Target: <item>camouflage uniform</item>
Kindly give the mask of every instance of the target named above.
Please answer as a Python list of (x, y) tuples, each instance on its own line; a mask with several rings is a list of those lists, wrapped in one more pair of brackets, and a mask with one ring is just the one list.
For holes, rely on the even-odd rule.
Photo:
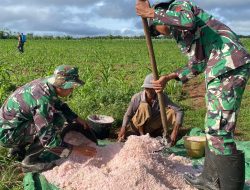
[(17, 89), (5, 102), (2, 106), (0, 112), (0, 145), (8, 148), (28, 145), (32, 145), (37, 139), (42, 146), (43, 150), (51, 152), (61, 157), (67, 157), (71, 151), (72, 146), (62, 141), (60, 134), (64, 125), (65, 121), (72, 121), (78, 117), (68, 106), (68, 105), (60, 100), (55, 91), (55, 87), (66, 89), (72, 88), (80, 85), (83, 83), (78, 77), (78, 68), (63, 65), (56, 68), (54, 75), (49, 77), (35, 80)]
[(217, 154), (226, 155), (230, 155), (236, 150), (236, 146), (233, 137), (238, 113), (240, 106), (242, 95), (249, 77), (250, 69), (250, 56), (239, 40), (236, 34), (228, 27), (203, 10), (198, 7), (191, 2), (187, 1), (176, 1), (171, 3), (167, 9), (155, 5), (155, 15), (151, 22), (151, 29), (156, 25), (168, 25), (170, 28), (171, 35), (176, 41), (182, 52), (188, 56), (189, 60), (186, 66), (176, 71), (179, 80), (184, 83), (195, 76), (201, 73), (205, 72), (205, 77), (207, 93), (206, 95), (207, 111), (205, 126), (210, 149)]

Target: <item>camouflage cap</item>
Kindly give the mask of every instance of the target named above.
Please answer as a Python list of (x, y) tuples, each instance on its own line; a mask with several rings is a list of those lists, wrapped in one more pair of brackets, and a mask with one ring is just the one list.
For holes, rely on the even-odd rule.
[[(156, 1), (152, 6), (152, 8), (157, 9), (168, 9), (169, 5), (175, 1), (176, 0), (165, 0), (163, 1)], [(148, 19), (148, 24), (150, 35), (154, 37), (160, 35), (160, 34), (156, 29), (155, 25), (158, 25), (154, 23), (153, 20), (154, 19)]]
[(84, 84), (84, 82), (83, 81), (79, 79), (78, 70), (78, 69), (79, 68), (68, 65), (61, 65), (57, 67), (54, 72), (54, 75), (49, 78), (51, 79), (48, 80), (53, 86), (58, 87), (65, 89), (68, 89), (77, 87)]

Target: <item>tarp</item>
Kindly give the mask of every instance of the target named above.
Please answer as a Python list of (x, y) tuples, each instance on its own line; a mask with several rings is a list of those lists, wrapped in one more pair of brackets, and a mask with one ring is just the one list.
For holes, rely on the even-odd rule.
[[(59, 188), (54, 185), (49, 183), (44, 176), (38, 173), (27, 173), (24, 178), (23, 182), (24, 186), (24, 190), (60, 190)], [(244, 151), (245, 153), (245, 167), (246, 169), (245, 174), (246, 180), (250, 180), (250, 141), (237, 141), (236, 144), (237, 144), (237, 148)], [(182, 139), (178, 141), (174, 147), (164, 149), (162, 154), (168, 155), (174, 153), (174, 154), (182, 156), (187, 157), (186, 148), (185, 150), (184, 144), (184, 140)], [(203, 136), (205, 135), (201, 129), (199, 128), (194, 128), (189, 132), (188, 136)], [(194, 168), (202, 166), (204, 161), (204, 157), (199, 159), (192, 159), (193, 164)], [(112, 143), (114, 143), (108, 140), (98, 140), (99, 147), (100, 146), (104, 146)], [(244, 190), (250, 190), (250, 184), (245, 184)]]
[[(244, 151), (245, 155), (245, 179), (248, 181), (250, 181), (250, 141), (236, 141), (237, 149), (242, 150)], [(175, 146), (170, 148), (166, 148), (163, 153), (167, 155), (172, 153), (182, 156), (187, 157), (187, 153), (185, 148), (184, 145), (184, 140), (182, 139), (178, 141)], [(191, 136), (205, 136), (205, 133), (199, 128), (194, 128), (186, 135)], [(198, 167), (202, 165), (203, 165), (204, 160), (204, 156), (203, 158), (197, 159), (192, 159), (193, 164), (194, 168)], [(250, 184), (245, 184), (244, 190), (250, 190)]]
[(44, 176), (38, 173), (27, 173), (24, 178), (23, 182), (24, 188), (24, 190), (60, 190), (54, 185), (49, 183)]

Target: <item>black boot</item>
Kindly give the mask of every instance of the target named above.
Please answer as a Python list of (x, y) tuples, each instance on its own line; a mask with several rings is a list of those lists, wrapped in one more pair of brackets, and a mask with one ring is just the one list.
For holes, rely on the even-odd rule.
[(10, 148), (7, 155), (8, 158), (14, 158), (18, 160), (18, 161), (22, 161), (24, 159), (26, 152), (25, 146), (17, 146), (19, 147)]
[(45, 161), (40, 159), (41, 152), (42, 154), (44, 150), (44, 147), (41, 145), (39, 140), (37, 138), (34, 143), (35, 144), (30, 145), (29, 150), (28, 148), (27, 153), (21, 164), (22, 164), (22, 170), (24, 173), (31, 172), (42, 172), (51, 169), (56, 165), (55, 162), (45, 162)]
[(31, 162), (26, 160), (23, 160), (22, 163), (22, 170), (24, 173), (33, 172), (38, 172), (38, 173), (46, 171), (51, 169), (55, 166), (57, 165), (53, 162), (47, 163), (36, 161)]
[(245, 182), (245, 161), (244, 154), (241, 150), (237, 152), (239, 153), (227, 156), (223, 155), (216, 155), (216, 159), (215, 161), (219, 177), (220, 185), (220, 189), (223, 190), (243, 190)]
[(215, 159), (214, 157), (215, 155), (211, 153), (208, 147), (208, 145), (206, 145), (205, 150), (205, 158), (203, 170), (202, 174), (198, 176), (197, 177), (190, 174), (185, 174), (184, 177), (187, 183), (188, 183), (194, 187), (201, 190), (219, 190), (218, 175), (215, 165), (214, 160)]

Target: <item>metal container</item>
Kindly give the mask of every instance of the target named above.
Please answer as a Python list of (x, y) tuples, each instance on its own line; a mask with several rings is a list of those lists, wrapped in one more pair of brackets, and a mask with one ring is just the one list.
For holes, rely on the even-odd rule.
[(109, 137), (110, 129), (114, 121), (113, 117), (104, 115), (91, 115), (87, 117), (88, 121), (88, 122), (90, 126), (93, 130), (94, 131), (97, 138), (100, 139), (104, 139)]

